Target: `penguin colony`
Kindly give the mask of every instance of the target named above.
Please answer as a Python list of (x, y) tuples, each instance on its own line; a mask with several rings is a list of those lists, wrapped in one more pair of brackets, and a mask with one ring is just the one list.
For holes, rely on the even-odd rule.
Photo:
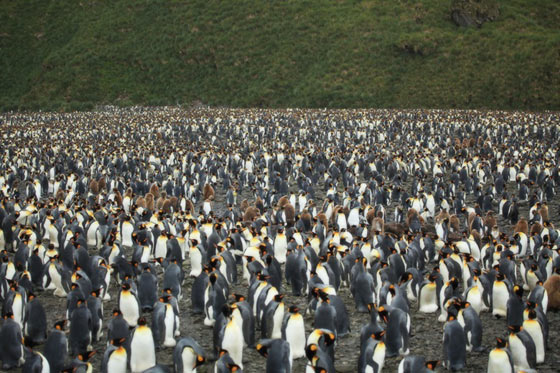
[(560, 181), (560, 121), (556, 114), (455, 111), (331, 111), (146, 108), (108, 109), (99, 112), (59, 114), (6, 114), (0, 117), (2, 139), (0, 171), (0, 297), (3, 303), (0, 333), (0, 368), (28, 372), (243, 372), (291, 372), (380, 371), (423, 372), (446, 370), (501, 372), (554, 371), (558, 358), (557, 311), (560, 307), (560, 271), (557, 186)]

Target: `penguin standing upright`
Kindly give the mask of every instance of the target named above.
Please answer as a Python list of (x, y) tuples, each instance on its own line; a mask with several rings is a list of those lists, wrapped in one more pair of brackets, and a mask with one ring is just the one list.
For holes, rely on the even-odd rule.
[(444, 327), (443, 346), (443, 364), (447, 369), (456, 370), (463, 369), (466, 365), (466, 356), (467, 340), (462, 326), (457, 320), (455, 315), (452, 313), (448, 313), (447, 321)]
[(2, 370), (9, 370), (21, 366), (24, 362), (24, 349), (22, 343), (23, 338), (20, 325), (15, 321), (12, 313), (10, 312), (4, 315), (4, 322), (0, 330), (0, 359), (2, 362)]
[(80, 354), (86, 354), (87, 352), (92, 350), (92, 317), (91, 312), (82, 298), (77, 301), (77, 307), (72, 313), (70, 321), (70, 332), (68, 340), (72, 356), (76, 356)]
[(257, 344), (256, 348), (259, 353), (266, 358), (266, 372), (275, 373), (292, 373), (292, 354), (290, 344), (286, 341), (282, 339), (264, 339)]
[(509, 331), (510, 331), (508, 340), (512, 355), (515, 369), (518, 370), (531, 370), (536, 369), (536, 347), (531, 335), (520, 326), (508, 326)]
[[(51, 372), (49, 364), (47, 359), (39, 352), (31, 349), (33, 343), (31, 343), (26, 347), (28, 347), (25, 352), (25, 362), (22, 367), (22, 373), (49, 373)], [(27, 345), (27, 339), (24, 343)]]
[(137, 320), (135, 329), (132, 334), (130, 344), (130, 368), (133, 373), (139, 373), (156, 366), (156, 357), (154, 340), (152, 332), (148, 326), (145, 318), (142, 317)]
[(116, 339), (111, 341), (111, 343), (105, 351), (103, 358), (102, 365), (101, 369), (102, 373), (126, 373), (127, 367), (127, 361), (128, 355), (126, 350), (123, 345), (125, 341), (122, 339)]
[(235, 364), (242, 368), (243, 366), (242, 360), (243, 352), (243, 336), (242, 327), (240, 327), (231, 315), (227, 317), (225, 325), (219, 333), (219, 344), (220, 348), (228, 351)]
[(382, 339), (385, 334), (385, 330), (380, 332), (372, 334), (370, 339), (368, 338), (360, 355), (358, 363), (358, 373), (364, 373), (368, 372), (377, 373), (382, 371), (384, 364), (386, 349), (385, 344)]
[(385, 339), (386, 349), (386, 356), (391, 357), (399, 355), (408, 355), (409, 351), (410, 326), (411, 324), (409, 315), (401, 309), (385, 305), (378, 308), (379, 317), (387, 323)]
[(418, 298), (418, 308), (420, 312), (425, 313), (435, 313), (439, 307), (438, 302), (439, 288), (437, 282), (437, 277), (434, 275), (430, 275), (427, 280), (424, 280), (420, 287)]
[(140, 305), (135, 291), (131, 289), (131, 285), (128, 283), (123, 283), (118, 296), (118, 307), (122, 314), (124, 319), (126, 320), (130, 327), (134, 327), (137, 325), (137, 321), (140, 315)]
[(33, 345), (45, 343), (47, 337), (47, 319), (45, 310), (40, 302), (33, 293), (29, 293), (27, 305), (25, 310), (24, 327), (24, 335), (27, 341), (28, 339)]
[(66, 321), (64, 319), (63, 321), (59, 321), (54, 324), (54, 328), (49, 333), (44, 349), (44, 357), (48, 360), (51, 372), (59, 372), (64, 368), (68, 352), (68, 343), (65, 330)]
[(507, 317), (507, 303), (509, 299), (510, 295), (509, 284), (506, 279), (503, 273), (498, 272), (495, 280), (492, 287), (492, 315), (496, 317)]
[(204, 351), (196, 341), (188, 337), (184, 337), (179, 340), (174, 348), (173, 357), (173, 361), (175, 372), (196, 373), (198, 367), (205, 363), (206, 360)]
[(305, 357), (305, 341), (306, 341), (304, 320), (302, 315), (299, 312), (299, 308), (295, 306), (290, 306), (287, 314), (285, 314), (282, 326), (282, 338), (286, 340), (290, 345), (293, 360)]
[(537, 313), (535, 309), (530, 309), (528, 312), (528, 317), (523, 323), (523, 328), (531, 337), (535, 345), (536, 353), (536, 363), (539, 364), (545, 362), (545, 353), (547, 346), (545, 338), (545, 333), (543, 329), (543, 326), (537, 317)]
[(496, 347), (492, 349), (489, 355), (488, 365), (487, 369), (487, 373), (515, 373), (513, 359), (510, 351), (507, 347), (507, 342), (500, 338), (496, 338)]
[(176, 344), (174, 337), (177, 326), (175, 317), (176, 317), (173, 307), (170, 303), (170, 295), (161, 296), (155, 308), (152, 319), (152, 331), (157, 347), (174, 347)]

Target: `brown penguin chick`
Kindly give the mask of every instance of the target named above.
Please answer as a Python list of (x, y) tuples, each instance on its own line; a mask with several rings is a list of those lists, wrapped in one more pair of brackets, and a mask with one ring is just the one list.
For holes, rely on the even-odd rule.
[(155, 206), (154, 195), (151, 193), (147, 193), (144, 198), (145, 198), (146, 208), (147, 209), (151, 211), (154, 211)]
[(549, 277), (543, 285), (547, 293), (548, 297), (548, 311), (552, 310), (556, 311), (560, 310), (560, 274), (556, 273)]
[(186, 204), (185, 202), (186, 208), (185, 206), (187, 212), (193, 213), (195, 209), (194, 205), (191, 200), (187, 199), (186, 200)]
[(242, 213), (245, 213), (248, 207), (249, 207), (249, 203), (247, 199), (245, 199), (241, 202), (240, 207), (240, 209)]
[(325, 213), (322, 212), (317, 214), (316, 219), (321, 222), (323, 226), (324, 226), (326, 231), (328, 231), (328, 227), (329, 227), (328, 221)]
[(171, 199), (165, 199), (162, 204), (161, 209), (163, 212), (168, 214), (172, 212), (172, 204), (170, 200)]
[(411, 209), (408, 209), (406, 219), (406, 224), (409, 225), (410, 225), (410, 220), (414, 217), (420, 218), (420, 216), (417, 210), (413, 208), (409, 208)]
[(99, 192), (99, 185), (97, 181), (96, 180), (92, 180), (90, 183), (89, 188), (91, 193), (95, 195), (97, 195)]
[(159, 187), (157, 183), (153, 183), (150, 188), (149, 194), (150, 192), (155, 200), (156, 199), (160, 197)]
[(247, 222), (251, 222), (259, 216), (260, 216), (259, 211), (256, 207), (252, 206), (248, 206), (245, 211), (243, 215), (243, 221), (247, 223)]
[(117, 205), (122, 207), (123, 199), (123, 198), (120, 192), (115, 188), (113, 191), (115, 195), (115, 201), (117, 204)]
[(470, 233), (472, 230), (472, 224), (477, 215), (475, 212), (472, 212), (468, 214), (467, 221), (468, 232)]
[(173, 196), (172, 196), (168, 199), (170, 204), (170, 205), (173, 209), (173, 211), (178, 211), (178, 202), (179, 202), (177, 197)]
[(482, 238), (480, 234), (477, 230), (473, 230), (471, 233), (472, 237), (479, 247), (482, 247)]
[(541, 215), (543, 222), (549, 220), (548, 207), (546, 203), (542, 203), (542, 204), (539, 210), (539, 214)]
[(385, 224), (384, 220), (380, 217), (375, 217), (371, 225), (371, 230), (379, 232), (382, 234), (385, 232)]
[(337, 205), (333, 208), (333, 212), (331, 216), (330, 223), (334, 225), (335, 223), (339, 212), (342, 212), (342, 206), (338, 205)]
[(208, 200), (213, 201), (215, 196), (215, 191), (213, 187), (209, 184), (205, 184), (203, 188), (203, 196), (204, 200)]
[(282, 196), (279, 200), (277, 204), (277, 206), (279, 209), (283, 209), (286, 204), (290, 203), (289, 201), (289, 197), (287, 196)]
[(55, 200), (60, 201), (64, 201), (66, 194), (64, 190), (63, 189), (59, 189), (56, 194), (55, 196)]
[(389, 222), (384, 225), (384, 230), (385, 234), (392, 234), (399, 238), (403, 236), (405, 232), (405, 228), (403, 224), (399, 223), (391, 222)]
[(523, 232), (524, 234), (528, 235), (529, 229), (527, 220), (524, 218), (520, 218), (514, 228), (514, 234), (519, 232)]
[(307, 210), (303, 210), (300, 216), (300, 218), (305, 226), (309, 228), (312, 227), (312, 216)]
[(295, 210), (294, 206), (289, 203), (285, 205), (283, 210), (284, 210), (286, 221), (288, 226), (293, 226), (293, 225), (295, 222)]
[(366, 215), (366, 219), (368, 223), (370, 226), (373, 225), (373, 220), (376, 218), (375, 209), (371, 208), (372, 209), (369, 209)]
[(454, 232), (460, 232), (460, 222), (458, 217), (454, 214), (449, 217), (449, 225), (450, 229)]
[(493, 211), (488, 211), (484, 219), (484, 223), (485, 227), (487, 227), (488, 230), (492, 229), (493, 227), (497, 225), (497, 222)]
[(470, 140), (469, 138), (469, 147), (471, 147), (471, 148), (475, 146), (477, 144), (477, 140), (475, 138), (471, 138)]
[(135, 205), (138, 207), (143, 207), (141, 208), (146, 209), (146, 199), (145, 201), (144, 197), (138, 197), (136, 201), (135, 200)]
[(128, 197), (132, 199), (133, 197), (133, 192), (132, 188), (128, 187), (125, 193), (125, 196), (123, 197)]
[(162, 193), (161, 191), (160, 197), (157, 199), (156, 204), (156, 209), (161, 210), (164, 203), (167, 198), (167, 194), (164, 190)]
[(265, 209), (263, 201), (260, 197), (261, 196), (257, 196), (256, 200), (255, 201), (255, 208), (256, 206), (259, 210), (261, 215), (265, 212)]
[(444, 221), (447, 217), (448, 220), (450, 217), (449, 213), (445, 210), (442, 209), (439, 214), (435, 217), (435, 223), (439, 223)]
[(536, 222), (537, 223), (532, 224), (530, 230), (530, 234), (533, 235), (535, 234), (540, 235), (543, 229), (542, 225), (540, 223)]
[(103, 191), (106, 187), (106, 181), (105, 176), (103, 176), (99, 178), (97, 182), (98, 186), (98, 192), (99, 192)]

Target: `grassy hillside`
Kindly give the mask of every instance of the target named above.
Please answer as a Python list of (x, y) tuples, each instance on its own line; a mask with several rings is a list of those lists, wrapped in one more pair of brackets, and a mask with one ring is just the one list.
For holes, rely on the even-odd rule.
[(90, 108), (97, 104), (144, 105), (188, 104), (197, 101), (210, 105), (286, 107), (375, 107), (486, 108), (539, 110), (560, 108), (560, 3), (556, 0), (495, 0), (499, 5), (499, 18), (478, 28), (457, 27), (451, 20), (451, 0), (302, 1), (298, 0), (221, 1), (119, 0), (97, 1), (79, 0), (0, 0), (0, 109), (5, 110), (18, 109), (69, 110)]

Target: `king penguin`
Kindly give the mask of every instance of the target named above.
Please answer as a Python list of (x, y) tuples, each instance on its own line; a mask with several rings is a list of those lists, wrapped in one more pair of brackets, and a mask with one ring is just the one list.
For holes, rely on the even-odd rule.
[(196, 373), (198, 367), (205, 363), (206, 360), (204, 351), (196, 341), (189, 337), (184, 337), (178, 341), (174, 349), (173, 356), (173, 361), (175, 372), (186, 373)]
[(286, 341), (282, 339), (264, 339), (259, 342), (256, 347), (257, 351), (264, 357), (266, 358), (266, 372), (275, 373), (292, 373), (292, 354), (290, 344)]
[(156, 356), (154, 340), (152, 332), (148, 326), (145, 318), (140, 317), (135, 324), (137, 325), (131, 336), (130, 349), (130, 368), (133, 373), (140, 373), (155, 366), (156, 364)]
[(101, 370), (102, 370), (102, 373), (126, 373), (127, 367), (127, 361), (128, 355), (126, 350), (123, 345), (125, 339), (116, 339), (111, 341), (111, 343), (105, 351), (103, 358)]
[(303, 317), (299, 312), (299, 308), (295, 306), (290, 306), (287, 313), (285, 314), (282, 327), (282, 338), (287, 341), (290, 345), (293, 360), (305, 357), (305, 343), (306, 339), (305, 332), (305, 326)]
[(467, 340), (462, 326), (457, 320), (455, 315), (451, 312), (447, 316), (447, 321), (444, 327), (443, 346), (443, 364), (447, 369), (456, 370), (462, 370), (466, 365), (466, 354)]
[(513, 359), (510, 351), (507, 347), (507, 342), (501, 338), (497, 337), (496, 340), (496, 347), (492, 349), (489, 355), (488, 365), (487, 369), (487, 373), (515, 373)]

